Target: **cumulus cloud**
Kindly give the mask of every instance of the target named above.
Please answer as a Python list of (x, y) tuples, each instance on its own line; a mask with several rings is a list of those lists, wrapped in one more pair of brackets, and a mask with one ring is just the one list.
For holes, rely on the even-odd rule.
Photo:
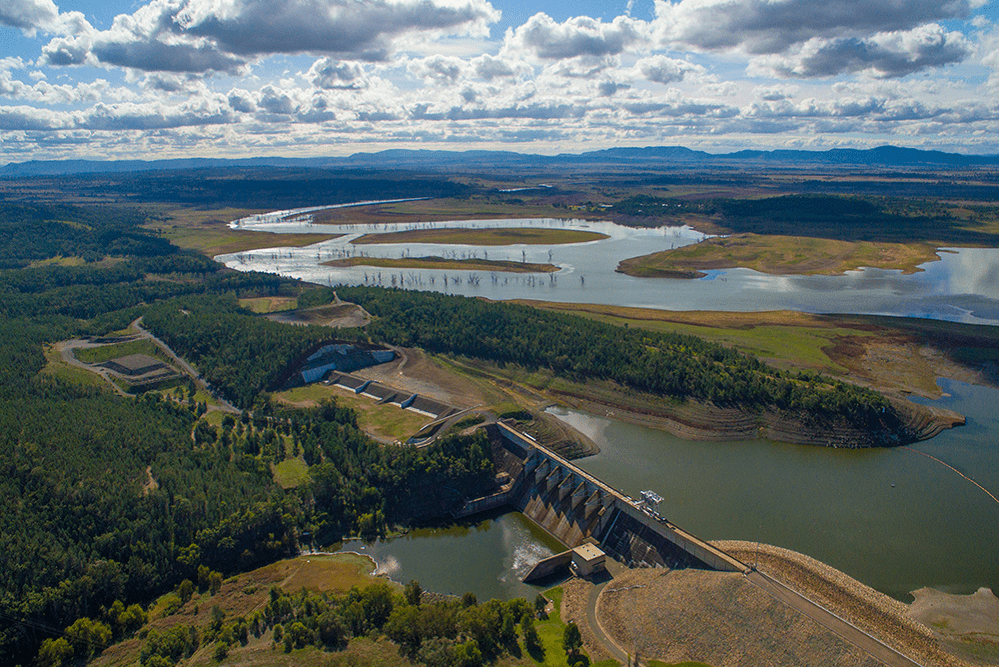
[(37, 29), (48, 30), (58, 22), (59, 12), (57, 7), (52, 0), (6, 0), (0, 8), (0, 25), (21, 29), (33, 35)]
[(781, 77), (824, 77), (856, 72), (867, 71), (878, 77), (900, 77), (932, 67), (939, 67), (963, 61), (971, 54), (971, 46), (960, 32), (947, 32), (939, 24), (930, 24), (907, 31), (878, 34), (866, 39), (852, 38), (826, 40), (814, 39), (804, 44), (798, 52), (788, 56), (772, 56), (758, 59), (752, 66), (755, 71), (768, 70)]
[(154, 0), (131, 15), (119, 15), (109, 31), (92, 31), (77, 40), (55, 40), (45, 48), (46, 64), (82, 64), (90, 54), (101, 63), (149, 71), (188, 72), (231, 71), (251, 59), (274, 54), (325, 54), (354, 60), (385, 61), (396, 38), (419, 31), (435, 35), (484, 34), (500, 14), (485, 0), (254, 0)]
[(329, 90), (341, 89), (350, 90), (355, 90), (368, 87), (369, 83), (366, 77), (363, 66), (358, 62), (343, 61), (332, 58), (323, 58), (315, 62), (310, 68), (306, 76), (311, 83), (318, 88)]
[(656, 55), (649, 57), (643, 58), (636, 62), (635, 68), (643, 78), (649, 81), (665, 84), (680, 82), (691, 74), (704, 74), (704, 67), (684, 61), (662, 55)]
[(0, 26), (6, 26), (20, 29), (29, 36), (34, 36), (37, 31), (66, 35), (77, 34), (91, 28), (82, 13), (76, 11), (60, 13), (58, 8), (52, 0), (5, 0), (0, 7)]
[(525, 24), (517, 28), (507, 30), (503, 50), (505, 55), (529, 54), (541, 60), (557, 60), (578, 57), (592, 57), (599, 58), (618, 55), (628, 49), (643, 45), (647, 38), (647, 23), (622, 16), (617, 17), (610, 23), (586, 17), (573, 17), (560, 24), (546, 14), (538, 13), (530, 18)]
[(909, 30), (923, 24), (949, 19), (968, 18), (973, 8), (981, 4), (980, 0), (822, 0), (680, 0), (676, 2), (656, 0), (655, 34), (663, 45), (692, 47), (701, 50), (740, 49), (752, 54), (770, 54), (781, 53), (793, 46), (817, 38), (835, 39)]
[(467, 63), (460, 58), (453, 56), (436, 55), (410, 62), (408, 66), (410, 73), (427, 81), (445, 84), (452, 84), (456, 82), (466, 74)]

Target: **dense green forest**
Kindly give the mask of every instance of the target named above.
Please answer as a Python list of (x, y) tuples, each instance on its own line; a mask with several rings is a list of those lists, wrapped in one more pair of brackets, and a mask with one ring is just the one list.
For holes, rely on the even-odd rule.
[[(234, 296), (229, 295), (191, 296), (167, 301), (147, 309), (144, 314), (144, 324), (162, 338), (179, 354), (195, 362), (206, 379), (221, 390), (226, 397), (239, 407), (251, 408), (255, 399), (264, 391), (273, 389), (286, 375), (290, 365), (312, 347), (332, 338), (330, 330), (319, 327), (293, 327), (256, 317), (239, 306)], [(337, 331), (339, 340), (357, 337), (361, 332)]]
[[(799, 413), (845, 419), (857, 427), (879, 434), (886, 444), (898, 441), (900, 420), (889, 402), (879, 393), (813, 374), (781, 371), (737, 351), (693, 336), (623, 328), (571, 315), (543, 311), (529, 307), (433, 293), (360, 287), (336, 289), (339, 298), (358, 303), (378, 318), (367, 329), (372, 338), (404, 346), (415, 346), (436, 352), (460, 354), (532, 368), (546, 368), (576, 380), (607, 379), (633, 389), (681, 399), (691, 398), (753, 409), (770, 407)], [(307, 303), (331, 298), (332, 290), (315, 290), (304, 296)]]
[[(83, 207), (7, 206), (8, 219), (55, 232), (19, 246), (4, 233), (3, 246), (11, 260), (0, 274), (0, 613), (0, 664), (28, 663), (42, 640), (64, 629), (70, 637), (99, 631), (88, 619), (117, 617), (109, 611), (141, 602), (206, 568), (229, 573), (295, 552), (302, 537), (326, 544), (348, 534), (380, 535), (392, 524), (426, 520), (462, 503), (465, 494), (493, 477), (488, 444), (480, 437), (451, 438), (421, 450), (379, 446), (358, 430), (353, 412), (330, 403), (312, 410), (279, 410), (262, 401), (251, 415), (226, 416), (218, 427), (200, 418), (206, 411), (190, 397), (180, 403), (154, 392), (128, 399), (102, 389), (70, 383), (43, 371), (45, 344), (73, 336), (106, 334), (149, 312), (155, 321), (159, 301), (186, 298), (198, 313), (198, 299), (213, 306), (227, 324), (262, 322), (238, 310), (234, 295), (297, 293), (302, 286), (275, 276), (229, 272), (203, 257), (180, 251), (138, 231), (139, 213), (97, 215)], [(250, 405), (275, 368), (315, 338), (313, 329), (265, 323), (258, 329), (247, 323), (246, 334), (262, 347), (244, 352), (262, 363), (242, 369), (230, 382), (251, 387), (244, 400)], [(274, 483), (271, 464), (299, 456), (310, 466), (310, 482), (286, 491)], [(33, 265), (38, 260), (70, 255), (76, 242), (89, 253), (81, 266)], [(424, 492), (443, 483), (450, 491), (445, 494)], [(117, 632), (131, 625), (124, 610)], [(225, 350), (228, 336), (212, 341)], [(135, 243), (122, 244), (122, 236), (134, 235)]]

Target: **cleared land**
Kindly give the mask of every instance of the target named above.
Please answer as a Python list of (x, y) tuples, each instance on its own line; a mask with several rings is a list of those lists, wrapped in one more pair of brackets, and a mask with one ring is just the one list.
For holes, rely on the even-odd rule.
[(316, 307), (293, 310), (284, 309), (268, 311), (267, 317), (274, 321), (289, 324), (326, 326), (336, 328), (364, 327), (371, 321), (370, 315), (362, 308), (354, 304), (339, 302)]
[(295, 309), (297, 306), (297, 297), (256, 297), (239, 299), (239, 304), (255, 313), (261, 314), (286, 311)]
[(749, 583), (741, 573), (722, 573), (699, 570), (630, 570), (620, 574), (601, 592), (597, 607), (597, 615), (602, 628), (621, 646), (633, 653), (637, 650), (643, 658), (675, 662), (692, 660), (705, 662), (718, 667), (746, 667), (760, 665), (780, 665), (784, 667), (876, 667), (881, 663)]
[(558, 266), (546, 263), (533, 263), (479, 259), (466, 259), (456, 260), (433, 256), (411, 258), (386, 258), (354, 257), (323, 262), (323, 266), (338, 267), (365, 266), (391, 268), (494, 271), (518, 273), (551, 273), (561, 270)]
[(75, 349), (73, 353), (80, 361), (91, 364), (103, 363), (112, 359), (135, 354), (141, 354), (149, 356), (169, 364), (174, 364), (173, 360), (151, 341), (145, 338), (128, 342), (112, 344), (95, 347), (80, 347)]
[(948, 667), (959, 667), (970, 663), (948, 652), (929, 628), (913, 619), (906, 605), (863, 584), (842, 572), (808, 556), (775, 546), (739, 541), (714, 542), (720, 548), (747, 563), (756, 562), (759, 571), (767, 574), (921, 664)]
[(432, 420), (427, 416), (389, 404), (380, 404), (374, 399), (331, 385), (313, 384), (304, 387), (300, 387), (274, 394), (274, 399), (282, 403), (300, 407), (314, 407), (325, 399), (334, 399), (338, 404), (355, 410), (359, 427), (370, 436), (377, 440), (384, 442), (405, 441)]
[(982, 588), (970, 595), (950, 594), (928, 588), (913, 591), (914, 601), (907, 611), (910, 617), (926, 626), (941, 640), (948, 651), (969, 661), (999, 666), (999, 599), (988, 588)]
[(901, 270), (906, 274), (920, 271), (919, 264), (939, 260), (935, 246), (927, 243), (905, 244), (901, 243), (857, 242), (787, 236), (762, 236), (754, 234), (736, 234), (731, 236), (711, 238), (696, 244), (625, 260), (620, 263), (617, 270), (628, 275), (642, 277), (695, 278), (704, 276), (706, 270), (748, 268), (764, 273), (780, 275), (837, 275), (863, 267)]
[(232, 208), (207, 210), (192, 208), (160, 207), (156, 219), (147, 224), (146, 228), (154, 230), (180, 248), (196, 251), (209, 256), (242, 252), (271, 247), (300, 247), (337, 238), (341, 235), (319, 234), (277, 234), (244, 230), (233, 230), (228, 227), (228, 222), (256, 213), (261, 213), (266, 211)]
[(610, 238), (604, 234), (578, 230), (522, 228), (475, 229), (453, 228), (411, 230), (376, 234), (367, 234), (353, 241), (354, 245), (373, 244), (404, 243), (458, 244), (482, 246), (502, 246), (519, 244), (528, 245), (554, 245), (589, 242)]

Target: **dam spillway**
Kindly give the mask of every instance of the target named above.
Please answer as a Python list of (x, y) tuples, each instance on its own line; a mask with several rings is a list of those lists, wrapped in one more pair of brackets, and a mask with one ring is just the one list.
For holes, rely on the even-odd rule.
[(456, 514), (458, 518), (505, 506), (518, 510), (546, 532), (570, 549), (586, 543), (597, 544), (609, 556), (630, 567), (691, 567), (725, 571), (746, 571), (746, 566), (736, 559), (674, 525), (650, 508), (615, 489), (502, 421), (488, 426), (497, 470), (508, 479), (500, 490), (490, 495), (470, 501)]

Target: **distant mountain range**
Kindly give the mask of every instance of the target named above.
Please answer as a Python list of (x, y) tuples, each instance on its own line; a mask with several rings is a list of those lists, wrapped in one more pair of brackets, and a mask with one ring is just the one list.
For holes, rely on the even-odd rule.
[(767, 151), (747, 150), (723, 154), (713, 154), (677, 146), (616, 148), (573, 154), (567, 153), (551, 156), (503, 151), (449, 151), (394, 149), (371, 153), (359, 153), (346, 157), (289, 158), (273, 157), (238, 159), (194, 158), (187, 159), (97, 161), (89, 160), (35, 161), (8, 164), (0, 169), (0, 177), (7, 178), (95, 173), (122, 173), (143, 171), (249, 167), (394, 169), (413, 168), (448, 171), (455, 168), (532, 166), (542, 167), (577, 164), (630, 164), (651, 167), (664, 164), (691, 166), (725, 165), (730, 166), (758, 164), (794, 166), (933, 167), (960, 167), (999, 166), (999, 155), (969, 155), (887, 146), (864, 150), (852, 149), (834, 149), (826, 151), (782, 150)]

